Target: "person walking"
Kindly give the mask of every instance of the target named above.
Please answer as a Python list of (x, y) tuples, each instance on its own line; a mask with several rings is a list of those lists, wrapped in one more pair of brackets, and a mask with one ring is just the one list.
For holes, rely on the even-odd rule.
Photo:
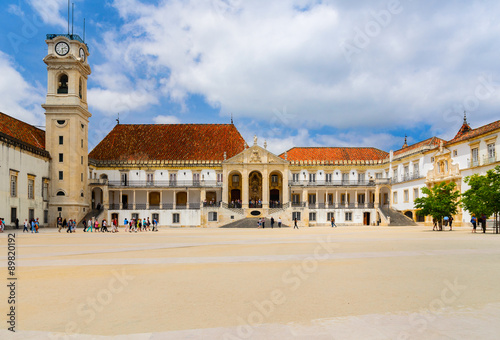
[(295, 228), (299, 229), (297, 223), (297, 218), (294, 218), (294, 230)]
[(262, 218), (259, 218), (257, 224), (258, 224), (258, 228), (261, 228), (261, 222), (262, 224), (261, 219)]
[(62, 222), (63, 224), (62, 219), (63, 218), (59, 217), (57, 219), (58, 232), (61, 232), (62, 226), (63, 228)]
[(72, 221), (71, 218), (67, 224), (67, 233), (71, 233), (72, 232), (71, 229)]
[(476, 217), (473, 215), (471, 218), (471, 222), (473, 229), (472, 228), (472, 233), (476, 233), (477, 221)]
[(335, 219), (333, 215), (332, 214), (331, 221), (331, 227), (337, 227), (335, 223)]
[(272, 216), (270, 221), (271, 225), (272, 230), (275, 222), (273, 217)]
[(481, 218), (481, 224), (483, 232), (484, 234), (486, 231), (486, 227), (487, 219), (486, 215), (483, 214)]
[(450, 229), (448, 230), (452, 231), (452, 228), (453, 218), (451, 215), (449, 218), (449, 223)]
[(280, 229), (282, 225), (282, 221), (280, 216), (278, 219), (278, 226)]
[(83, 231), (86, 232), (86, 227), (87, 229), (86, 223), (87, 223), (85, 219), (84, 218), (82, 222), (83, 226)]
[(265, 228), (265, 218), (262, 218), (262, 228)]
[(19, 229), (19, 220), (20, 219), (16, 218), (15, 223), (15, 228), (18, 229)]
[(24, 223), (23, 234), (26, 230), (26, 232), (29, 232), (28, 227), (28, 221), (29, 220), (25, 219)]

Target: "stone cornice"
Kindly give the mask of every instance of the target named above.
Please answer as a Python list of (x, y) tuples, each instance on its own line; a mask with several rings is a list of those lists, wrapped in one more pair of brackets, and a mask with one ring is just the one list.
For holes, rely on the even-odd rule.
[(185, 168), (194, 167), (201, 167), (217, 168), (222, 167), (222, 161), (218, 160), (215, 161), (211, 160), (142, 160), (97, 160), (89, 158), (89, 165), (94, 166), (97, 168), (102, 167), (112, 168), (114, 167), (121, 168), (125, 167), (132, 168), (140, 167), (159, 168), (163, 168), (167, 167), (176, 168), (181, 167)]
[(0, 141), (13, 146), (18, 147), (23, 150), (27, 151), (36, 155), (40, 156), (49, 160), (50, 158), (50, 153), (47, 151), (24, 142), (18, 139), (12, 137), (6, 134), (0, 132)]

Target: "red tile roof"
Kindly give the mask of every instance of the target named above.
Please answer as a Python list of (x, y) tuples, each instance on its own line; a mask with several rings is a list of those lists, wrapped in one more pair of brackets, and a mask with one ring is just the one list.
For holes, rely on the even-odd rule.
[(121, 161), (140, 160), (194, 160), (223, 161), (225, 151), (228, 159), (244, 150), (244, 140), (234, 125), (230, 124), (157, 124), (135, 125), (118, 124), (91, 152), (89, 158), (100, 161), (123, 160)]
[(427, 146), (433, 147), (434, 146), (439, 146), (440, 142), (446, 143), (446, 141), (437, 137), (432, 137), (422, 141), (414, 144), (395, 151), (394, 151), (393, 155), (396, 156), (405, 153), (418, 150), (420, 148)]
[(483, 126), (482, 126), (478, 128), (463, 132), (461, 132), (463, 128), (463, 126), (457, 135), (451, 140), (446, 143), (446, 145), (453, 144), (453, 143), (473, 138), (489, 132), (494, 131), (500, 129), (500, 120), (499, 120)]
[(41, 150), (45, 150), (45, 131), (0, 112), (0, 133), (4, 134), (11, 138), (21, 142), (30, 146)]
[[(296, 147), (287, 151), (287, 160), (292, 161), (337, 161), (346, 160), (357, 161), (382, 160), (390, 156), (387, 152), (371, 147)], [(278, 156), (284, 159), (284, 153)]]

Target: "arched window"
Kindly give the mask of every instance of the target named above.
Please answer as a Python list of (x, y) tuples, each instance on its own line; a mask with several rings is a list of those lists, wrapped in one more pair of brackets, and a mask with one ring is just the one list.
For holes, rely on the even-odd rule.
[(68, 92), (68, 77), (66, 74), (62, 74), (59, 78), (57, 94), (67, 94)]
[(83, 89), (82, 84), (82, 80), (80, 77), (79, 84), (79, 95), (80, 99), (84, 98), (82, 96), (82, 87)]
[(65, 196), (65, 193), (62, 191), (58, 191), (56, 195), (59, 196)]

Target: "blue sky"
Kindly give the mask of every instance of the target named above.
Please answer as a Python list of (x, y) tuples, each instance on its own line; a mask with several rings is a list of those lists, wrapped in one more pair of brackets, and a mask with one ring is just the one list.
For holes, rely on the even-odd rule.
[[(500, 95), (500, 67), (498, 61), (500, 49), (500, 3), (492, 1), (369, 1), (294, 0), (290, 1), (198, 0), (147, 1), (143, 0), (75, 0), (74, 33), (82, 35), (83, 18), (86, 18), (86, 38), (91, 54), (88, 60), (92, 68), (88, 86), (88, 100), (91, 113), (89, 144), (94, 147), (112, 128), (119, 111), (121, 123), (229, 123), (232, 113), (236, 126), (249, 143), (255, 133), (261, 141), (266, 138), (270, 151), (280, 153), (294, 146), (373, 146), (386, 151), (400, 149), (406, 133), (411, 144), (432, 136), (451, 139), (461, 126), (464, 109), (473, 128), (499, 119)], [(45, 34), (67, 32), (67, 0), (9, 0), (2, 2), (0, 42), (0, 111), (35, 125), (44, 126), (43, 104), (46, 90), (46, 68), (42, 60), (46, 53)]]

